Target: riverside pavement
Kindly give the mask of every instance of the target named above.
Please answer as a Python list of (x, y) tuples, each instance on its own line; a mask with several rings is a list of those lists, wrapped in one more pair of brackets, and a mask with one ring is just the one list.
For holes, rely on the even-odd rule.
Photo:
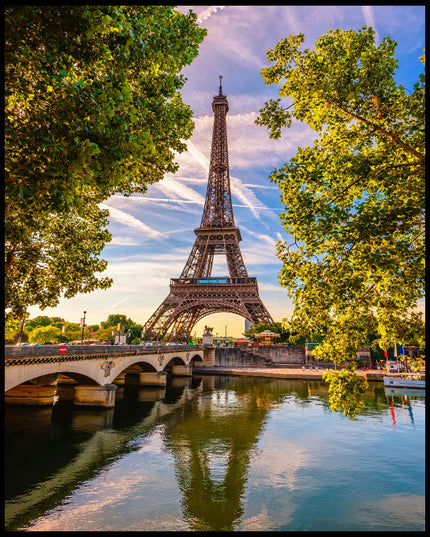
[[(244, 366), (215, 366), (213, 367), (193, 367), (193, 371), (196, 373), (222, 375), (251, 376), (275, 378), (302, 379), (312, 379), (317, 380), (322, 379), (323, 374), (328, 368), (313, 367), (310, 370), (309, 366), (304, 369), (300, 368), (287, 368), (270, 366), (266, 367), (252, 366), (248, 367)], [(355, 369), (356, 374), (366, 377), (369, 380), (378, 380), (382, 381), (384, 376), (387, 376), (387, 372), (380, 370), (367, 370)]]

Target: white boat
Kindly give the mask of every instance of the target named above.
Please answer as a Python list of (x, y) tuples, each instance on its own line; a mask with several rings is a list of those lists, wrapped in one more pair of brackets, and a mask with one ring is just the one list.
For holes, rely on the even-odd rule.
[(384, 386), (384, 391), (387, 396), (405, 396), (409, 398), (414, 397), (425, 398), (425, 389), (403, 388), (394, 387), (390, 387)]
[(420, 377), (420, 375), (414, 375), (409, 374), (399, 377), (383, 377), (384, 387), (399, 388), (425, 389), (425, 378)]

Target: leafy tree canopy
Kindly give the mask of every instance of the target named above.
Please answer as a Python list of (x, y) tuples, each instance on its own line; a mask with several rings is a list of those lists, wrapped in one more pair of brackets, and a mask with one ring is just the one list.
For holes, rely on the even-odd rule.
[(256, 323), (250, 326), (250, 328), (242, 334), (253, 341), (257, 341), (256, 334), (260, 333), (266, 330), (276, 333), (280, 334), (280, 339), (276, 338), (276, 343), (284, 343), (289, 341), (290, 334), (284, 327), (283, 323), (279, 322), (276, 322), (271, 324), (261, 323)]
[(347, 369), (341, 371), (337, 370), (327, 370), (323, 375), (324, 380), (329, 384), (328, 392), (330, 408), (332, 412), (337, 411), (342, 411), (344, 415), (353, 420), (360, 412), (363, 408), (365, 404), (361, 397), (365, 393), (368, 388), (368, 384), (366, 379)]
[(416, 315), (410, 314), (424, 294), (424, 186), (425, 182), (424, 75), (420, 76), (412, 91), (396, 84), (394, 77), (397, 61), (394, 56), (396, 43), (387, 37), (376, 47), (373, 29), (365, 27), (358, 31), (330, 31), (318, 39), (311, 50), (301, 48), (305, 36), (301, 34), (283, 39), (266, 54), (271, 65), (261, 70), (265, 84), (279, 84), (279, 98), (265, 104), (256, 123), (269, 127), (272, 138), (279, 138), (283, 127), (290, 127), (295, 119), (306, 123), (319, 135), (312, 146), (299, 149), (296, 155), (282, 167), (273, 171), (269, 179), (278, 184), (285, 210), (281, 215), (281, 223), (292, 238), (291, 242), (278, 243), (278, 256), (284, 262), (278, 280), (293, 299), (295, 309), (288, 328), (299, 333), (324, 333), (323, 343), (316, 350), (320, 359), (330, 359), (340, 362), (355, 359), (357, 349), (368, 342), (370, 333), (376, 333), (386, 345), (407, 340), (412, 325), (417, 326)]
[(112, 279), (96, 276), (106, 268), (106, 262), (97, 258), (110, 236), (106, 229), (108, 213), (97, 205), (114, 194), (145, 193), (148, 184), (158, 181), (168, 172), (176, 172), (174, 153), (183, 151), (193, 128), (191, 108), (183, 103), (179, 91), (185, 82), (180, 72), (195, 56), (207, 30), (198, 27), (195, 13), (181, 14), (171, 6), (18, 6), (5, 7), (5, 168), (6, 308), (12, 315), (23, 316), (28, 306), (36, 304), (42, 308), (56, 306), (60, 295), (72, 298), (76, 293), (108, 288)]
[(57, 343), (61, 335), (61, 329), (57, 327), (52, 325), (42, 326), (31, 331), (29, 335), (28, 339), (30, 343)]
[[(125, 332), (127, 336), (127, 341), (139, 338), (141, 337), (143, 326), (134, 322), (134, 321), (123, 314), (114, 314), (109, 316), (107, 320), (101, 323), (102, 329), (117, 328), (119, 323), (123, 327)], [(103, 332), (105, 339), (111, 339), (111, 330)], [(129, 332), (131, 334), (129, 337)]]
[[(73, 323), (66, 321), (60, 317), (38, 316), (34, 318), (27, 320), (24, 325), (24, 336), (23, 341), (29, 339), (30, 342), (36, 342), (43, 343), (49, 341), (53, 342), (62, 341), (80, 340), (82, 336), (82, 329), (78, 323)], [(112, 329), (115, 333), (119, 323), (125, 328), (127, 335), (130, 340), (139, 340), (143, 326), (137, 323), (123, 314), (113, 314), (108, 316), (107, 320), (100, 323), (100, 325), (94, 324), (86, 326), (83, 334), (85, 339), (92, 338), (103, 340), (112, 340)], [(5, 326), (5, 332), (7, 335), (7, 343), (16, 343), (21, 328), (21, 324), (18, 319), (9, 316), (6, 321)], [(45, 333), (42, 329), (49, 328), (46, 334), (57, 333), (54, 339), (44, 335)], [(59, 331), (52, 331), (53, 327)], [(38, 337), (41, 333), (43, 337)], [(128, 335), (131, 331), (131, 336)]]
[(112, 314), (108, 316), (107, 320), (100, 323), (102, 328), (117, 327), (119, 323), (126, 330), (131, 326), (135, 324), (135, 322), (124, 314)]
[(32, 331), (36, 328), (44, 327), (52, 325), (62, 328), (60, 327), (65, 323), (64, 319), (58, 317), (40, 316), (35, 317), (35, 318), (27, 320), (25, 324), (25, 328), (28, 332)]

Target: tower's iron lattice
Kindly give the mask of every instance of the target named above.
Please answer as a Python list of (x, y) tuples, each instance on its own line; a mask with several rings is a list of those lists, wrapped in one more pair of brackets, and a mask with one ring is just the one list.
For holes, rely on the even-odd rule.
[[(214, 119), (210, 164), (205, 204), (200, 227), (194, 230), (196, 239), (189, 257), (179, 278), (172, 278), (170, 282), (170, 293), (145, 324), (142, 333), (143, 337), (150, 339), (188, 339), (195, 324), (201, 319), (213, 313), (228, 312), (240, 315), (254, 323), (273, 323), (273, 319), (265, 307), (259, 296), (257, 280), (254, 276), (249, 278), (238, 243), (242, 240), (239, 228), (235, 227), (231, 198), (229, 171), (226, 116), (229, 109), (227, 98), (222, 93), (221, 76), (219, 94), (214, 96), (212, 104)], [(211, 277), (214, 255), (225, 255), (230, 277)]]

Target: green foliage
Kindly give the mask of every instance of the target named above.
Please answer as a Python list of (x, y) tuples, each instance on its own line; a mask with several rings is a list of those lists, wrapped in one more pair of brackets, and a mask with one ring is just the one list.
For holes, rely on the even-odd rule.
[(344, 415), (352, 419), (361, 411), (365, 403), (360, 397), (368, 389), (368, 385), (367, 381), (364, 377), (357, 375), (352, 371), (347, 369), (341, 370), (328, 370), (323, 374), (323, 378), (329, 386), (328, 391), (330, 408), (332, 412), (342, 411)]
[(374, 43), (374, 30), (365, 27), (358, 31), (330, 31), (317, 40), (313, 49), (300, 49), (305, 37), (300, 34), (282, 40), (266, 54), (271, 65), (261, 70), (265, 84), (279, 84), (279, 99), (267, 102), (256, 122), (269, 128), (273, 138), (280, 138), (283, 127), (290, 127), (294, 120), (305, 122), (319, 136), (311, 147), (300, 148), (287, 164), (271, 173), (270, 179), (279, 186), (285, 210), (279, 218), (292, 241), (278, 243), (278, 256), (283, 264), (278, 280), (293, 299), (295, 308), (287, 327), (298, 334), (321, 334), (323, 342), (317, 349), (318, 358), (338, 362), (354, 360), (358, 348), (368, 343), (375, 334), (391, 345), (396, 341), (407, 342), (413, 326), (419, 330), (417, 337), (422, 339), (424, 324), (419, 315), (412, 312), (424, 294), (424, 198), (425, 182), (424, 75), (420, 76), (411, 92), (396, 84), (393, 76), (397, 65), (394, 55), (396, 43), (387, 36), (378, 47)]
[(12, 332), (19, 331), (21, 327), (21, 325), (20, 320), (15, 318), (7, 317), (5, 320), (5, 332)]
[[(100, 328), (100, 329), (97, 333), (97, 339), (101, 340), (102, 341), (109, 341), (114, 340), (116, 332), (116, 327), (112, 326), (111, 326), (104, 328)], [(112, 335), (112, 330), (113, 332), (114, 335)]]
[(107, 263), (97, 257), (111, 237), (106, 229), (108, 211), (100, 209), (99, 203), (115, 194), (145, 193), (148, 184), (158, 181), (167, 173), (178, 170), (173, 155), (186, 149), (184, 141), (191, 136), (193, 126), (191, 108), (183, 103), (179, 92), (186, 80), (179, 72), (196, 56), (206, 31), (198, 27), (195, 13), (181, 14), (170, 6), (29, 6), (15, 5), (5, 7), (5, 199), (6, 205), (5, 238), (6, 275), (5, 305), (11, 315), (23, 316), (28, 306), (36, 304), (43, 308), (56, 306), (62, 293), (66, 298), (111, 286), (112, 279), (95, 276), (105, 270)]
[(10, 331), (6, 332), (5, 333), (4, 341), (5, 345), (9, 345), (14, 344), (17, 342), (19, 332), (15, 332)]
[(132, 320), (125, 315), (123, 314), (112, 314), (108, 316), (107, 320), (100, 323), (100, 324), (102, 328), (115, 327), (115, 330), (119, 323), (120, 324), (127, 328), (132, 324), (134, 324)]
[(242, 334), (253, 341), (258, 341), (254, 335), (262, 332), (266, 330), (276, 333), (280, 334), (280, 339), (276, 338), (276, 343), (285, 343), (289, 341), (290, 333), (286, 330), (284, 325), (280, 322), (276, 322), (272, 324), (258, 323), (251, 325), (249, 329)]
[[(128, 339), (133, 339), (140, 338), (142, 331), (143, 326), (134, 322), (134, 321), (123, 314), (111, 314), (106, 321), (100, 323), (103, 329), (108, 329), (110, 330), (106, 333), (107, 339), (112, 339), (111, 333), (111, 329), (113, 329), (115, 334), (119, 324), (124, 327), (124, 331)], [(129, 332), (131, 332), (131, 336), (129, 337)]]
[(28, 319), (25, 324), (25, 330), (29, 332), (30, 332), (36, 328), (45, 327), (51, 325), (53, 320), (48, 316), (38, 316), (33, 319)]
[(61, 329), (57, 328), (58, 327), (51, 325), (46, 326), (41, 326), (32, 330), (30, 334), (28, 339), (30, 343), (38, 342), (39, 343), (57, 343), (61, 335)]

